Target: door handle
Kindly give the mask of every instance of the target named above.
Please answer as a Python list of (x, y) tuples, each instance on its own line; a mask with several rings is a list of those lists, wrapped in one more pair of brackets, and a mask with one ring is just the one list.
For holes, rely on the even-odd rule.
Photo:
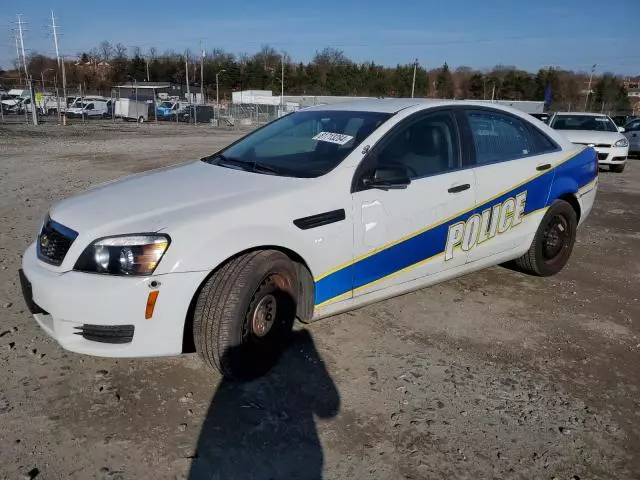
[(551, 164), (541, 164), (543, 165), (538, 165), (536, 168), (536, 170), (540, 171), (544, 171), (549, 169), (551, 168)]
[(451, 193), (456, 193), (464, 191), (469, 189), (470, 188), (470, 184), (460, 184), (462, 185), (453, 186), (448, 189), (448, 192)]

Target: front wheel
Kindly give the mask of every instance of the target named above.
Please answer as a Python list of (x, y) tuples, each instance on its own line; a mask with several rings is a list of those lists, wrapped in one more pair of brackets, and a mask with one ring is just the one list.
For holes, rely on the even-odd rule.
[(281, 252), (269, 250), (251, 252), (237, 257), (227, 262), (206, 281), (198, 296), (194, 311), (193, 332), (196, 349), (205, 363), (230, 378), (245, 379), (254, 378), (266, 372), (279, 358), (293, 325), (296, 309), (297, 287), (295, 267), (289, 258)]
[(619, 164), (617, 165), (611, 165), (610, 168), (611, 172), (617, 173), (621, 173), (624, 171), (625, 167), (626, 164)]
[(529, 250), (526, 254), (515, 261), (519, 268), (529, 273), (540, 276), (550, 276), (559, 272), (566, 264), (570, 258), (576, 237), (577, 229), (577, 216), (575, 210), (568, 202), (561, 200), (556, 200), (545, 214), (539, 226)]
[(138, 123), (144, 123), (145, 119), (144, 121), (144, 117), (140, 116), (138, 119)]

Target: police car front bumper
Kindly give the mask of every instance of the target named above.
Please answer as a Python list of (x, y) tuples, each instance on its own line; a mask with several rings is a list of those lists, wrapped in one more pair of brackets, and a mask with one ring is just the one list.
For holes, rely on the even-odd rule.
[(629, 147), (612, 147), (608, 148), (596, 147), (595, 149), (598, 155), (598, 161), (599, 165), (616, 165), (623, 164), (626, 162), (629, 152)]
[(24, 253), (20, 278), (25, 302), (41, 328), (67, 350), (84, 354), (109, 357), (141, 357), (175, 355), (182, 353), (184, 325), (190, 303), (196, 290), (206, 276), (206, 272), (174, 273), (154, 276), (159, 292), (151, 318), (146, 318), (146, 309), (150, 288), (151, 277), (121, 277), (78, 272), (74, 271), (56, 272), (45, 266), (37, 257), (34, 243)]

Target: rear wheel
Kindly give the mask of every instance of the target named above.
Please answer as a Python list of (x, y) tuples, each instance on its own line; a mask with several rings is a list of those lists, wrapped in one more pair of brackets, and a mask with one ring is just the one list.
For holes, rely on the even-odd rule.
[(293, 325), (296, 309), (297, 287), (295, 268), (290, 259), (281, 252), (270, 250), (247, 253), (231, 260), (224, 265), (207, 280), (197, 298), (194, 313), (193, 331), (196, 350), (207, 365), (219, 371), (226, 377), (244, 379), (256, 377), (266, 372), (278, 359)]
[(526, 254), (516, 260), (517, 266), (524, 271), (541, 276), (550, 276), (559, 272), (566, 264), (570, 258), (575, 241), (577, 229), (577, 214), (570, 204), (562, 200), (556, 200), (544, 216), (539, 226), (529, 250)]
[(611, 165), (610, 168), (611, 172), (617, 173), (621, 173), (624, 171), (625, 167), (626, 164), (620, 164), (618, 165)]
[(138, 119), (138, 123), (144, 123), (144, 117), (140, 116)]

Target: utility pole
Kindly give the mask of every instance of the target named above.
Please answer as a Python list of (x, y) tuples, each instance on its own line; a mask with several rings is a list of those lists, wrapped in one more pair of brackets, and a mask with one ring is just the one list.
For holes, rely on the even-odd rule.
[(496, 86), (494, 81), (493, 85), (492, 92), (491, 102), (494, 102), (495, 98), (495, 90)]
[[(214, 116), (216, 120), (216, 122), (219, 118), (219, 75), (227, 71), (223, 69), (216, 73), (215, 77), (216, 85), (216, 105), (214, 109)], [(216, 112), (218, 112), (217, 116)]]
[(204, 65), (204, 61), (205, 53), (203, 48), (202, 47), (202, 41), (200, 41), (200, 72), (201, 94), (201, 101), (204, 105), (205, 101), (204, 96), (204, 70), (203, 72)]
[(30, 99), (32, 112), (33, 124), (38, 126), (38, 121), (37, 110), (35, 102), (32, 81), (29, 76), (26, 61), (24, 46), (23, 31), (22, 26), (21, 15), (17, 15), (21, 49), (24, 69), (27, 80), (30, 93)]
[[(57, 35), (57, 27), (58, 27), (55, 23), (55, 17), (52, 9), (51, 14), (52, 23), (51, 26), (53, 34), (57, 60), (58, 66), (61, 71), (62, 82), (64, 102), (65, 106), (65, 111), (67, 104), (67, 96), (66, 73), (64, 58), (60, 57), (58, 40)], [(66, 112), (62, 117), (62, 124), (66, 126)], [(60, 105), (58, 101), (58, 111), (60, 116)]]
[(413, 76), (412, 83), (411, 98), (414, 98), (415, 88), (416, 75), (418, 63), (418, 62), (417, 58), (414, 63)]
[(150, 75), (149, 74), (149, 61), (148, 57), (145, 57), (146, 69), (146, 81), (149, 82)]
[(281, 107), (280, 116), (284, 115), (284, 51), (281, 55)]
[(190, 95), (189, 79), (188, 66), (188, 58), (185, 58), (185, 72), (186, 80), (187, 98), (189, 102), (191, 100)]
[(587, 111), (588, 105), (589, 96), (591, 92), (591, 86), (594, 73), (597, 66), (595, 63), (592, 67), (589, 79), (587, 92), (585, 100), (584, 111)]
[[(16, 48), (16, 58), (19, 63), (21, 57), (19, 47), (18, 39), (18, 35), (16, 34), (14, 29), (15, 44)], [(17, 70), (19, 74), (19, 78), (20, 84), (22, 84), (22, 80), (21, 69), (17, 67)]]

